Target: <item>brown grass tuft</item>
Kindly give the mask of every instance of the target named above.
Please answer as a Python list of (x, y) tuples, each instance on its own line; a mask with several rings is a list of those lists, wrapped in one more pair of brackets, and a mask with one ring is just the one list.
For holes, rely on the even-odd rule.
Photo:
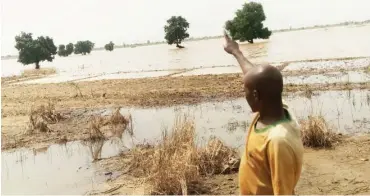
[[(119, 106), (109, 119), (109, 122), (108, 122), (111, 126), (114, 132), (117, 132), (122, 134), (126, 129), (132, 137), (134, 135), (132, 125), (132, 118), (130, 113), (127, 117), (126, 117), (121, 114), (120, 111), (121, 108)], [(130, 127), (126, 127), (129, 125), (130, 123)]]
[(104, 124), (104, 119), (102, 117), (98, 116), (91, 116), (89, 120), (89, 128), (90, 132), (89, 135), (89, 139), (94, 141), (99, 140), (101, 140), (105, 138), (103, 133), (100, 130), (100, 129)]
[(200, 148), (196, 145), (195, 128), (194, 121), (187, 116), (183, 115), (176, 118), (174, 125), (170, 134), (165, 128), (162, 135), (162, 139), (156, 147), (147, 145), (142, 148), (137, 147), (130, 152), (132, 156), (131, 163), (131, 174), (137, 177), (145, 177), (152, 189), (151, 194), (200, 194), (205, 192), (202, 189), (202, 178), (206, 175), (221, 173), (226, 170), (225, 164), (227, 164), (233, 156), (237, 157), (237, 153), (225, 146), (220, 140), (214, 139), (210, 141), (205, 149)]
[[(104, 139), (105, 137), (102, 131), (101, 131), (103, 127), (110, 126), (110, 132), (114, 135), (112, 136), (118, 137), (120, 138), (124, 132), (125, 131), (127, 130), (132, 137), (134, 135), (132, 125), (132, 118), (130, 114), (126, 117), (121, 114), (120, 112), (120, 108), (117, 108), (115, 112), (110, 116), (106, 117), (98, 116), (91, 116), (89, 120), (89, 126), (90, 134), (88, 139), (93, 140), (97, 140)], [(130, 127), (127, 126), (130, 125)]]
[(333, 146), (334, 142), (338, 141), (338, 137), (337, 136), (328, 125), (326, 121), (323, 117), (324, 116), (309, 116), (307, 120), (303, 120), (300, 122), (301, 126), (302, 139), (303, 145), (307, 147), (318, 148), (329, 148)]
[(37, 132), (43, 132), (41, 133), (47, 132), (51, 132), (52, 130), (46, 125), (51, 124), (58, 122), (63, 119), (63, 118), (60, 113), (55, 111), (55, 105), (50, 102), (49, 101), (47, 105), (41, 105), (35, 108), (31, 106), (31, 110), (29, 116), (29, 124), (26, 133), (31, 134)]
[(199, 153), (199, 158), (198, 163), (201, 173), (205, 175), (224, 174), (230, 173), (238, 171), (240, 161), (238, 153), (235, 149), (225, 146), (223, 142), (217, 138), (213, 138), (209, 140), (208, 144), (205, 149), (200, 149), (198, 155)]

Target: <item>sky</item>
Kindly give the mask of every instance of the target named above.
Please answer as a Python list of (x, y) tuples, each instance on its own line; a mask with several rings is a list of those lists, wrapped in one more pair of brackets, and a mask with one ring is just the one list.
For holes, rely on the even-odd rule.
[[(133, 43), (150, 41), (160, 41), (164, 39), (164, 32), (163, 28), (167, 19), (174, 15), (180, 15), (186, 18), (190, 24), (189, 33), (191, 37), (196, 37), (220, 35), (225, 21), (233, 18), (235, 11), (240, 8), (247, 0), (116, 0), (1, 0), (1, 55), (17, 54), (14, 37), (22, 31), (31, 32), (36, 36), (45, 35), (53, 37), (55, 45), (73, 43), (79, 40), (90, 40), (94, 42), (96, 47), (101, 47), (110, 41), (120, 45), (124, 43)], [(360, 21), (370, 19), (370, 1), (364, 0), (255, 0), (262, 3), (267, 19), (264, 24), (271, 29), (276, 29), (338, 23), (346, 21)]]

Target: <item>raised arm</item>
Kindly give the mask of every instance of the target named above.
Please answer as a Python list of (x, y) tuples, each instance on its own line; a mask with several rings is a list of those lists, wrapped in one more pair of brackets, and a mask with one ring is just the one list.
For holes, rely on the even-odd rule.
[(243, 55), (244, 54), (240, 51), (239, 47), (238, 43), (237, 43), (230, 38), (226, 32), (227, 31), (224, 31), (224, 35), (225, 41), (224, 49), (227, 53), (231, 54), (235, 57), (239, 64), (242, 70), (243, 74), (246, 74), (248, 71), (249, 70), (255, 66)]

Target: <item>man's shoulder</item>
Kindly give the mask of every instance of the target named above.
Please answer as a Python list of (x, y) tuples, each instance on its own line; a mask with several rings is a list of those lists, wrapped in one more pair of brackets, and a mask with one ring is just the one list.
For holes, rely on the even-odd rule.
[(300, 131), (299, 126), (296, 122), (295, 119), (291, 119), (291, 120), (280, 124), (272, 128), (271, 129), (268, 134), (267, 139), (268, 141), (279, 142), (277, 143), (285, 142), (289, 143), (292, 142), (296, 142), (297, 140), (301, 140), (301, 135)]

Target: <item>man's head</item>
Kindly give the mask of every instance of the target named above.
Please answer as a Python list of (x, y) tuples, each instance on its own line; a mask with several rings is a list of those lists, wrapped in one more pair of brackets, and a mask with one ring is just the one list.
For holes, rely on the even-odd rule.
[(243, 80), (244, 82), (244, 86), (246, 94), (246, 98), (253, 112), (259, 112), (264, 107), (270, 106), (274, 104), (281, 104), (282, 100), (283, 83), (283, 79), (281, 74), (279, 70), (275, 67), (270, 65), (265, 65), (263, 66), (259, 66), (252, 69), (248, 71), (245, 75)]

